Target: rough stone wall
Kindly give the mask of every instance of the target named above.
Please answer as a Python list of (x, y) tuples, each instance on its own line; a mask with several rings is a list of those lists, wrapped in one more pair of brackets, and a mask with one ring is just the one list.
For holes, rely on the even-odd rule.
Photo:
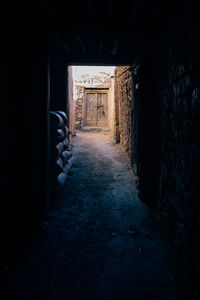
[(116, 132), (116, 128), (115, 113), (115, 99), (114, 95), (115, 91), (115, 79), (112, 77), (111, 79), (109, 91), (108, 95), (109, 99), (108, 104), (109, 104), (108, 109), (108, 123), (110, 130), (111, 136), (115, 143), (116, 139), (115, 136)]
[(131, 109), (132, 105), (131, 103), (133, 99), (133, 89), (132, 74), (132, 70), (130, 66), (118, 66), (115, 70), (115, 85), (116, 109), (116, 113), (118, 110), (119, 120), (118, 120), (116, 116), (116, 129), (117, 127), (116, 136), (116, 141), (120, 141), (120, 143), (127, 153), (130, 159), (131, 159), (131, 140), (132, 136), (131, 127)]
[(163, 59), (167, 62), (161, 72), (162, 80), (161, 84), (162, 88), (161, 93), (161, 161), (160, 198), (159, 207), (167, 216), (169, 223), (169, 233), (178, 257), (181, 257), (186, 267), (183, 272), (183, 275), (187, 280), (190, 274), (196, 275), (192, 278), (193, 283), (198, 285), (198, 278), (200, 278), (200, 261), (199, 257), (200, 249), (200, 240), (199, 236), (200, 228), (200, 203), (199, 199), (200, 191), (200, 141), (199, 137), (200, 127), (200, 78), (199, 80), (200, 61), (198, 53), (198, 43), (193, 43), (198, 40), (198, 34), (195, 38), (196, 29), (193, 30), (193, 40), (190, 33), (186, 30), (178, 44), (168, 47), (168, 51)]
[[(189, 289), (184, 299), (198, 299), (195, 295), (189, 296), (193, 290), (197, 291), (200, 277), (200, 240), (199, 236), (200, 228), (200, 203), (199, 199), (200, 191), (200, 141), (199, 137), (200, 127), (200, 70), (199, 47), (200, 43), (199, 36), (200, 28), (196, 25), (188, 29), (186, 23), (180, 23), (180, 28), (172, 29), (167, 29), (163, 37), (155, 47), (138, 59), (139, 70), (134, 73), (133, 67), (133, 81), (134, 87), (133, 92), (132, 113), (135, 109), (136, 118), (132, 117), (132, 128), (136, 127), (136, 138), (132, 129), (132, 141), (136, 140), (136, 148), (132, 144), (132, 149), (136, 151), (140, 194), (147, 203), (153, 204), (161, 214), (161, 219), (163, 219), (170, 243), (173, 247), (174, 252), (181, 261), (182, 270), (181, 274), (184, 284)], [(127, 114), (125, 103), (120, 100), (120, 112)], [(120, 131), (123, 127), (124, 117), (120, 121)], [(123, 92), (119, 92), (119, 99), (123, 96)], [(120, 132), (120, 141), (124, 133)], [(192, 282), (193, 288), (189, 286)], [(136, 119), (136, 124), (133, 123)]]
[(76, 116), (75, 114), (76, 122), (76, 129), (80, 130), (83, 126), (83, 100), (81, 99), (77, 99), (76, 104)]
[(116, 78), (116, 72), (118, 71), (115, 71), (114, 82), (114, 93), (115, 109), (115, 129), (113, 133), (113, 138), (116, 143), (120, 143), (120, 123), (119, 108), (120, 110), (119, 103), (119, 98), (120, 100), (119, 93), (119, 84), (117, 79)]
[(83, 123), (84, 109), (84, 86), (81, 86), (77, 85), (75, 86), (77, 98), (76, 102), (75, 115), (75, 128), (79, 130), (83, 127)]
[(199, 237), (200, 227), (200, 204), (199, 200), (200, 190), (200, 141), (199, 137), (200, 127), (200, 61), (198, 53), (199, 45), (198, 28), (193, 28), (193, 36), (183, 25), (176, 33), (169, 32), (154, 52), (142, 59), (139, 68), (139, 73), (136, 77), (139, 83), (137, 91), (134, 87), (134, 95), (137, 99), (137, 145), (136, 150), (138, 157), (137, 162), (140, 192), (146, 202), (155, 206), (161, 214), (161, 219), (166, 220), (165, 224), (170, 243), (173, 247), (174, 252), (181, 261), (182, 269), (181, 275), (185, 286), (192, 284), (193, 288), (187, 286), (188, 292), (184, 299), (198, 299), (189, 295), (193, 289), (198, 287), (200, 275), (200, 241)]

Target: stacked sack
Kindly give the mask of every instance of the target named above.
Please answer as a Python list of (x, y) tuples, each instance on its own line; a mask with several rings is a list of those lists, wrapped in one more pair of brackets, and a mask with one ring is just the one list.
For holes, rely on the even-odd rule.
[(70, 138), (70, 132), (67, 126), (67, 117), (64, 111), (51, 111), (50, 114), (50, 152), (51, 174), (51, 196), (54, 196), (59, 193), (59, 192), (64, 185), (71, 164), (70, 159), (72, 155), (70, 151), (71, 151), (71, 146), (69, 142)]

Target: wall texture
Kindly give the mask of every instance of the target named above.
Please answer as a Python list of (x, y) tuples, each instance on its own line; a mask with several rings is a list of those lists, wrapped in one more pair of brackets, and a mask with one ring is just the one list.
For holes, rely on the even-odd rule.
[(112, 77), (110, 80), (110, 84), (108, 96), (109, 97), (108, 102), (108, 125), (110, 129), (111, 137), (115, 142), (116, 123), (115, 120), (115, 99), (114, 95), (115, 89), (115, 79)]
[(118, 114), (118, 118), (116, 115), (116, 132), (115, 136), (116, 142), (120, 142), (120, 143), (125, 150), (131, 160), (131, 141), (132, 137), (131, 126), (132, 128), (131, 121), (131, 110), (133, 98), (133, 89), (132, 74), (132, 70), (130, 66), (118, 66), (115, 70), (115, 92), (116, 110), (116, 114)]
[(168, 28), (160, 41), (155, 43), (147, 53), (144, 52), (132, 66), (117, 67), (115, 73), (115, 141), (120, 142), (131, 160), (134, 173), (138, 175), (140, 198), (151, 205), (158, 211), (163, 222), (171, 245), (178, 260), (180, 259), (182, 267), (181, 278), (187, 291), (185, 300), (198, 285), (200, 276), (200, 241), (199, 237), (200, 227), (200, 204), (199, 200), (200, 190), (200, 142), (199, 138), (200, 126), (200, 81), (199, 76), (200, 62), (198, 51), (200, 43), (197, 26), (193, 26), (193, 35), (184, 23), (178, 25), (176, 31)]
[(83, 127), (83, 123), (84, 109), (84, 86), (80, 85), (76, 85), (75, 87), (77, 100), (76, 100), (75, 117), (75, 128), (79, 130)]
[(200, 225), (200, 204), (199, 200), (200, 190), (200, 142), (199, 138), (200, 122), (200, 79), (199, 75), (200, 61), (198, 53), (199, 49), (198, 44), (199, 37), (197, 33), (197, 27), (193, 27), (193, 35), (188, 31), (187, 27), (182, 24), (183, 28), (179, 37), (177, 35), (178, 43), (173, 43), (173, 47), (168, 47), (168, 51), (163, 58), (167, 62), (161, 72), (161, 80), (162, 84), (161, 97), (161, 113), (160, 117), (161, 139), (161, 156), (160, 197), (159, 207), (167, 215), (169, 222), (169, 232), (178, 256), (183, 258), (184, 266), (188, 266), (182, 274), (187, 280), (191, 270), (194, 271), (192, 280), (194, 284), (198, 285), (198, 281), (200, 277), (200, 262), (199, 258), (200, 248), (200, 241), (199, 237)]
[(189, 296), (199, 283), (200, 273), (200, 241), (199, 237), (200, 227), (200, 204), (199, 200), (200, 190), (200, 144), (199, 140), (200, 124), (200, 81), (199, 77), (200, 61), (198, 53), (199, 44), (198, 26), (194, 26), (189, 32), (186, 23), (181, 23), (176, 27), (176, 31), (168, 28), (159, 43), (156, 44), (154, 49), (139, 59), (139, 68), (134, 78), (136, 85), (134, 83), (134, 96), (137, 114), (136, 119), (137, 134), (136, 141), (137, 164), (141, 199), (155, 207), (160, 213), (165, 222), (165, 228), (177, 259), (181, 260), (182, 270), (181, 275), (185, 286), (190, 283), (192, 287), (187, 285), (188, 293), (185, 297), (190, 300)]

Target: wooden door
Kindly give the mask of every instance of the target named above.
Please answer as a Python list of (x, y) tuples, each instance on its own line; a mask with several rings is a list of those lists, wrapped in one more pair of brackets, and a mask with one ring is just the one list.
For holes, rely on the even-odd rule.
[(86, 96), (86, 116), (85, 125), (88, 126), (97, 126), (97, 93), (87, 93)]
[(107, 94), (105, 93), (98, 93), (97, 96), (97, 126), (100, 127), (106, 127), (107, 125)]
[(86, 93), (86, 105), (85, 124), (87, 126), (102, 127), (106, 127), (108, 123), (107, 116), (108, 115), (107, 108), (108, 104), (107, 103), (107, 93), (101, 93), (95, 92), (93, 93)]

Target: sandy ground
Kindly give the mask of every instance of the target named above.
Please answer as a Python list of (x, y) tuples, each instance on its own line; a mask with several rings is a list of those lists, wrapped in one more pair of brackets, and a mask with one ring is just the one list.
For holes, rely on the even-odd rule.
[(176, 293), (178, 289), (174, 269), (174, 260), (170, 257), (168, 246), (155, 214), (143, 203), (139, 200), (136, 185), (136, 181), (130, 169), (127, 158), (118, 145), (114, 145), (110, 140), (108, 132), (104, 133), (86, 133), (78, 133), (73, 142), (73, 163), (63, 192), (51, 205), (48, 225), (40, 232), (27, 242), (25, 246), (0, 274), (1, 286), (1, 299), (18, 300), (38, 300), (42, 299), (49, 300), (108, 300), (112, 299), (117, 300), (160, 300), (164, 299), (169, 300), (179, 299)]

